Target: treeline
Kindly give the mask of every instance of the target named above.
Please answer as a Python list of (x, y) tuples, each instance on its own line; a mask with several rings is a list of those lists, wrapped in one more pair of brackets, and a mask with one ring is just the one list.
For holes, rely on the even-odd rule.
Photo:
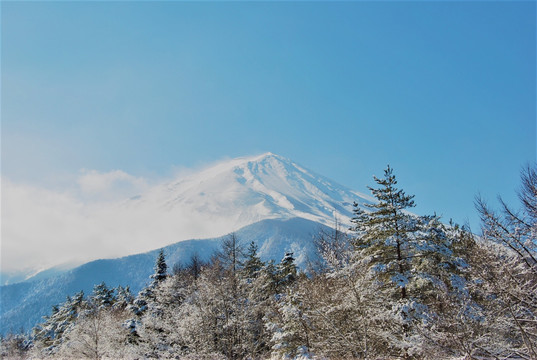
[(252, 359), (275, 358), (304, 359), (308, 358), (331, 359), (359, 358), (370, 359), (416, 358), (537, 359), (537, 174), (535, 168), (528, 168), (522, 173), (521, 210), (514, 211), (501, 201), (501, 211), (496, 213), (481, 199), (476, 199), (476, 205), (482, 219), (482, 235), (477, 237), (463, 227), (443, 224), (437, 216), (414, 216), (407, 211), (414, 206), (413, 198), (398, 188), (392, 169), (388, 167), (382, 178), (375, 178), (376, 187), (370, 189), (378, 201), (365, 211), (355, 204), (351, 230), (345, 232), (336, 224), (332, 231), (322, 232), (315, 239), (321, 260), (298, 272), (292, 253), (287, 253), (279, 263), (260, 261), (255, 243), (244, 246), (234, 233), (224, 239), (220, 251), (206, 264), (194, 255), (187, 264), (169, 270), (162, 252), (158, 256), (150, 284), (135, 296), (126, 288), (109, 289), (105, 284), (98, 284), (89, 296), (79, 293), (54, 308), (51, 314), (28, 335), (16, 334), (2, 338), (2, 356), (20, 358), (111, 358)]

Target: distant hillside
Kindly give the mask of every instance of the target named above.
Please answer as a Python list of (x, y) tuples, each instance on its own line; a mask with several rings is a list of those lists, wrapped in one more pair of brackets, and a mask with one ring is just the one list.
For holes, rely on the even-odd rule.
[[(63, 302), (68, 295), (72, 295), (82, 290), (87, 294), (91, 293), (94, 285), (104, 281), (110, 287), (129, 285), (134, 293), (143, 288), (149, 280), (159, 249), (145, 253), (116, 259), (98, 260), (90, 262), (59, 275), (41, 280), (28, 281), (0, 287), (0, 333), (4, 333), (21, 329), (28, 330), (41, 320), (43, 316), (49, 314), (52, 305)], [(275, 219), (264, 220), (245, 227), (235, 233), (246, 246), (252, 240), (258, 245), (260, 257), (265, 261), (271, 259), (279, 261), (287, 250), (294, 252), (298, 265), (304, 267), (310, 259), (314, 259), (316, 255), (313, 239), (320, 229), (326, 226), (313, 221), (299, 218), (281, 220)], [(197, 254), (202, 260), (208, 260), (213, 253), (218, 250), (222, 237), (209, 239), (181, 241), (163, 248), (170, 269), (177, 263), (187, 263), (192, 255)]]

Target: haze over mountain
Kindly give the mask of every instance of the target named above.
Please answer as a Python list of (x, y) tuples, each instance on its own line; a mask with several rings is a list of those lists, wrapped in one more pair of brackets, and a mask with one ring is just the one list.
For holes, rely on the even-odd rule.
[[(279, 261), (287, 251), (292, 251), (299, 266), (303, 267), (316, 257), (313, 239), (320, 228), (333, 225), (336, 216), (341, 223), (348, 224), (352, 215), (352, 203), (371, 203), (371, 198), (346, 188), (283, 157), (269, 153), (261, 155), (228, 160), (194, 173), (149, 188), (138, 196), (84, 209), (84, 213), (93, 226), (90, 236), (81, 229), (69, 235), (92, 241), (89, 245), (102, 248), (103, 255), (113, 246), (120, 250), (122, 245), (133, 245), (141, 254), (128, 256), (135, 250), (125, 251), (122, 258), (93, 261), (70, 270), (59, 267), (53, 267), (29, 277), (24, 282), (0, 287), (1, 309), (0, 313), (1, 333), (22, 327), (28, 330), (48, 312), (51, 306), (63, 301), (65, 297), (81, 290), (90, 293), (94, 285), (104, 281), (111, 287), (130, 285), (135, 292), (143, 287), (152, 271), (156, 250), (164, 245), (170, 266), (179, 263), (186, 263), (192, 254), (196, 253), (207, 260), (218, 247), (222, 236), (235, 230), (243, 243), (256, 242), (262, 259)], [(135, 243), (142, 239), (147, 252), (139, 250)], [(67, 224), (74, 219), (71, 215), (63, 221), (67, 227), (80, 224)], [(206, 240), (183, 240), (188, 234), (193, 238)], [(83, 246), (78, 252), (86, 251)]]
[[(140, 186), (144, 189), (137, 196), (115, 201), (84, 202), (63, 194), (48, 193), (43, 197), (35, 190), (26, 192), (17, 187), (14, 192), (7, 184), (5, 194), (7, 203), (11, 204), (20, 199), (12, 194), (25, 194), (23, 200), (16, 202), (22, 206), (4, 206), (3, 241), (3, 284), (30, 277), (42, 270), (65, 263), (81, 263), (98, 258), (110, 258), (148, 251), (186, 239), (217, 237), (265, 219), (288, 219), (297, 217), (328, 225), (332, 224), (336, 215), (342, 223), (348, 223), (352, 213), (352, 202), (371, 202), (369, 197), (351, 190), (305, 168), (286, 158), (270, 153), (228, 160), (207, 168), (152, 186)], [(116, 171), (102, 175), (92, 173), (80, 182), (86, 191), (107, 188), (120, 193), (121, 187), (143, 183), (143, 180)], [(23, 263), (27, 272), (21, 272)], [(6, 276), (6, 271), (11, 271), (10, 276)]]
[[(86, 294), (91, 294), (94, 285), (104, 282), (110, 287), (129, 286), (135, 294), (148, 284), (159, 249), (144, 253), (115, 259), (98, 260), (92, 261), (70, 270), (57, 274), (43, 274), (16, 284), (0, 286), (0, 335), (12, 331), (29, 330), (41, 320), (43, 316), (49, 314), (51, 307), (65, 301), (66, 297), (82, 291)], [(267, 219), (245, 227), (236, 232), (236, 237), (244, 246), (253, 241), (258, 245), (258, 253), (263, 261), (273, 260), (278, 263), (286, 252), (293, 252), (297, 265), (304, 269), (309, 261), (316, 261), (314, 238), (322, 228), (327, 231), (326, 226), (312, 221), (300, 218), (282, 220)], [(197, 255), (203, 261), (207, 261), (219, 249), (222, 237), (181, 241), (163, 248), (171, 272), (175, 264), (186, 265), (193, 255)]]

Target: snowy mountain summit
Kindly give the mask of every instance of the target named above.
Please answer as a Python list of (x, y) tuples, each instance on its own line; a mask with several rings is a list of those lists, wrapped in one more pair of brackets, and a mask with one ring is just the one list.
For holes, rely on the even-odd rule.
[[(22, 278), (65, 263), (79, 264), (100, 258), (112, 258), (146, 252), (184, 240), (220, 237), (263, 220), (282, 220), (299, 218), (327, 225), (333, 225), (335, 214), (341, 223), (347, 225), (352, 215), (352, 205), (354, 201), (361, 203), (370, 201), (366, 196), (356, 193), (285, 158), (271, 153), (261, 155), (225, 160), (197, 171), (190, 171), (166, 180), (161, 180), (158, 184), (139, 187), (138, 192), (118, 191), (125, 197), (102, 201), (97, 199), (86, 202), (67, 198), (69, 206), (60, 205), (57, 211), (50, 211), (49, 207), (36, 201), (34, 210), (24, 214), (16, 214), (35, 226), (15, 226), (16, 222), (8, 223), (3, 235), (32, 244), (37, 234), (43, 243), (51, 243), (48, 253), (33, 253), (29, 255), (42, 262), (23, 274)], [(29, 252), (22, 248), (20, 256), (27, 257)], [(62, 194), (58, 194), (58, 199), (66, 199)], [(123, 182), (111, 187), (120, 188)], [(63, 252), (56, 252), (55, 247), (61, 248)]]
[(146, 194), (131, 200), (132, 206), (140, 206), (146, 203), (152, 203), (156, 206), (163, 207), (172, 213), (180, 212), (191, 218), (202, 218), (218, 224), (227, 224), (231, 231), (264, 219), (286, 219), (298, 217), (329, 225), (333, 224), (335, 214), (342, 223), (348, 223), (352, 215), (352, 202), (367, 203), (373, 201), (368, 196), (352, 191), (285, 158), (270, 152), (258, 156), (238, 158), (223, 162), (194, 174), (176, 180), (153, 189)]
[(81, 290), (91, 294), (94, 285), (103, 282), (112, 287), (130, 285), (134, 292), (142, 289), (152, 271), (157, 249), (164, 248), (170, 266), (187, 263), (194, 253), (206, 261), (219, 248), (222, 237), (233, 231), (244, 244), (257, 243), (260, 259), (279, 261), (285, 253), (292, 252), (298, 266), (305, 267), (308, 261), (316, 258), (316, 250), (312, 238), (322, 229), (333, 225), (335, 215), (343, 225), (350, 224), (354, 201), (361, 204), (373, 202), (371, 198), (350, 190), (283, 157), (270, 153), (257, 156), (240, 158), (224, 161), (200, 171), (182, 176), (153, 187), (136, 197), (111, 205), (106, 211), (102, 208), (88, 216), (98, 229), (90, 232), (79, 231), (76, 236), (89, 236), (91, 247), (97, 244), (103, 253), (119, 253), (122, 258), (113, 259), (114, 256), (101, 256), (109, 259), (91, 261), (68, 271), (50, 274), (53, 269), (20, 283), (0, 287), (0, 335), (11, 329), (30, 329), (49, 311), (50, 307)]

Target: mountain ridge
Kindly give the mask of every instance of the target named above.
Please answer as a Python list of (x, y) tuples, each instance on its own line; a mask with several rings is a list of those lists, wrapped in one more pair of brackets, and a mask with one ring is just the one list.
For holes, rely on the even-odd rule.
[[(149, 283), (156, 257), (161, 248), (165, 253), (170, 272), (175, 264), (185, 265), (194, 254), (206, 262), (218, 249), (224, 236), (214, 238), (186, 240), (147, 252), (114, 259), (99, 259), (84, 264), (53, 277), (23, 281), (15, 284), (0, 286), (0, 334), (5, 334), (10, 331), (18, 331), (21, 327), (27, 331), (38, 323), (42, 316), (49, 314), (51, 306), (63, 302), (67, 296), (71, 296), (82, 290), (86, 294), (90, 294), (94, 285), (104, 281), (110, 287), (129, 286), (135, 294)], [(325, 225), (301, 218), (291, 219), (266, 219), (238, 230), (235, 234), (244, 246), (252, 241), (258, 245), (260, 258), (264, 261), (272, 260), (279, 261), (287, 251), (294, 252), (298, 267), (305, 268), (309, 261), (315, 261), (315, 246), (313, 238), (319, 231), (328, 229)]]
[[(61, 205), (47, 203), (56, 193), (48, 191), (44, 200), (39, 197), (29, 202), (30, 208), (26, 213), (13, 206), (17, 221), (5, 223), (6, 245), (18, 238), (15, 255), (29, 260), (24, 264), (8, 261), (4, 262), (5, 269), (15, 270), (20, 266), (21, 274), (7, 273), (4, 282), (24, 279), (41, 272), (41, 276), (54, 273), (50, 269), (68, 263), (77, 265), (99, 258), (112, 258), (144, 252), (188, 239), (217, 237), (265, 219), (287, 219), (299, 217), (329, 225), (337, 218), (340, 223), (349, 225), (352, 215), (352, 203), (371, 203), (371, 198), (351, 190), (288, 159), (271, 153), (221, 161), (205, 168), (145, 186), (139, 191), (128, 193), (118, 190), (118, 194), (125, 195), (110, 201), (107, 193), (125, 185), (126, 174), (121, 175), (114, 184), (118, 172), (95, 174), (91, 173), (90, 179), (80, 180), (81, 184), (93, 183), (88, 193), (80, 193), (80, 198), (63, 196), (60, 192)], [(96, 193), (94, 201), (82, 197), (91, 195), (94, 188), (105, 189), (103, 194)], [(34, 221), (37, 226), (20, 226)], [(55, 245), (48, 247), (41, 246), (47, 242)], [(37, 245), (21, 246), (25, 243)], [(145, 182), (136, 178), (135, 182)]]
[[(108, 225), (97, 243), (102, 246), (123, 239), (142, 241), (147, 250), (127, 253), (121, 258), (89, 261), (73, 269), (57, 274), (52, 269), (29, 281), (0, 287), (0, 298), (2, 306), (0, 312), (1, 333), (20, 327), (29, 328), (48, 312), (52, 305), (64, 301), (65, 297), (81, 290), (91, 294), (92, 286), (105, 280), (110, 287), (130, 285), (137, 292), (151, 273), (157, 249), (165, 248), (173, 255), (169, 258), (170, 266), (177, 262), (186, 262), (194, 249), (204, 249), (198, 255), (208, 257), (208, 253), (217, 249), (222, 234), (237, 232), (244, 241), (258, 243), (261, 259), (279, 261), (286, 251), (294, 252), (298, 265), (304, 267), (308, 260), (316, 257), (313, 235), (320, 229), (333, 225), (335, 219), (344, 226), (349, 225), (352, 217), (352, 204), (356, 202), (361, 205), (374, 202), (371, 197), (351, 190), (288, 159), (272, 153), (265, 153), (260, 155), (231, 159), (153, 187), (138, 196), (117, 203), (94, 216), (95, 224), (101, 224), (98, 219), (109, 218), (113, 220), (103, 224)], [(185, 237), (188, 232), (181, 232), (186, 226), (193, 236)], [(113, 275), (118, 272), (128, 274), (119, 278)]]

